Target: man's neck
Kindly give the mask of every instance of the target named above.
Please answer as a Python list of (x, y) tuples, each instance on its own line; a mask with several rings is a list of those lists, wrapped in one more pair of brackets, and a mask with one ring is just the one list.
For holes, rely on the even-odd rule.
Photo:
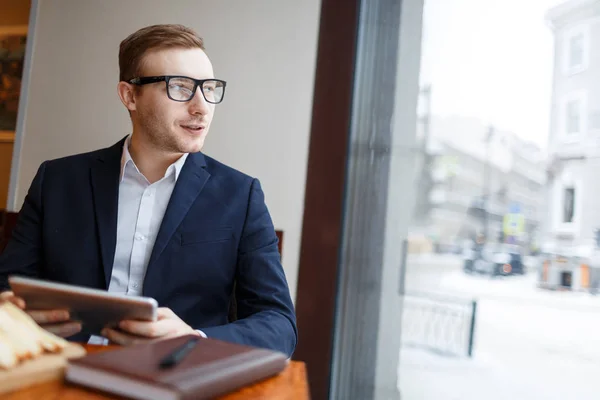
[(151, 184), (163, 178), (168, 167), (179, 159), (184, 154), (178, 153), (167, 153), (145, 143), (137, 136), (133, 134), (128, 148), (130, 155), (138, 169), (146, 178)]

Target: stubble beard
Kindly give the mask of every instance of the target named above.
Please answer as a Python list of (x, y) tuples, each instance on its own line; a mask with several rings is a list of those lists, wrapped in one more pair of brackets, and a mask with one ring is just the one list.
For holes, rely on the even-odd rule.
[(146, 114), (140, 115), (140, 125), (146, 138), (151, 146), (158, 150), (170, 153), (183, 153), (187, 152), (183, 143), (179, 143), (176, 132), (174, 130), (175, 128), (157, 118), (155, 112), (151, 111)]

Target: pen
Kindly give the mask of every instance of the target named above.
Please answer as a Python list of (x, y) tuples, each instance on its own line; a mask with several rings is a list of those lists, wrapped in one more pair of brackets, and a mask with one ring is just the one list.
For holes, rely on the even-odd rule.
[(200, 339), (200, 337), (194, 337), (176, 349), (171, 353), (161, 360), (159, 366), (161, 368), (167, 368), (172, 367), (180, 363), (193, 349), (197, 343)]

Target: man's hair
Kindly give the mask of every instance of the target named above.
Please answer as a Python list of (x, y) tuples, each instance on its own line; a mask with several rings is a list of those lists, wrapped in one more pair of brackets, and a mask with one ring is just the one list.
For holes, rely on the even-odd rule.
[(177, 48), (191, 49), (196, 48), (204, 50), (204, 43), (202, 38), (193, 30), (182, 25), (174, 24), (162, 24), (149, 26), (136, 31), (121, 42), (119, 52), (119, 67), (120, 71), (119, 76), (120, 81), (126, 81), (139, 76), (142, 72), (143, 60), (145, 55), (152, 51)]

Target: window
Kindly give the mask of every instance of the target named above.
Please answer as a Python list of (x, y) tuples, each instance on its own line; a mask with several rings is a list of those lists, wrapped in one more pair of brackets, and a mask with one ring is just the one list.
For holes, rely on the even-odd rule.
[(575, 100), (568, 101), (566, 107), (566, 132), (568, 135), (579, 134), (581, 131), (580, 125), (581, 123), (581, 115), (580, 110), (581, 108), (579, 99), (573, 99)]
[[(403, 262), (404, 268), (399, 385), (402, 399), (483, 399), (487, 400), (545, 398), (589, 399), (597, 392), (596, 373), (585, 365), (600, 365), (600, 352), (591, 353), (597, 334), (588, 321), (600, 318), (600, 308), (587, 315), (572, 311), (581, 307), (582, 293), (600, 293), (600, 275), (580, 266), (580, 257), (595, 253), (591, 239), (596, 226), (594, 206), (597, 192), (594, 177), (600, 158), (600, 99), (595, 96), (600, 87), (596, 61), (600, 59), (598, 8), (600, 0), (558, 0), (514, 2), (480, 0), (464, 14), (464, 2), (457, 0), (425, 0), (423, 16), (423, 81), (432, 82), (431, 134), (465, 140), (460, 173), (453, 185), (453, 194), (471, 196), (471, 207), (452, 208), (453, 218), (430, 219), (429, 224), (410, 226)], [(486, 125), (495, 124), (497, 133), (489, 152), (485, 152)], [(404, 196), (408, 189), (397, 179), (390, 179), (389, 187)], [(496, 281), (480, 278), (484, 275), (524, 274)], [(491, 193), (488, 209), (483, 209), (482, 193)], [(536, 28), (534, 20), (541, 21), (546, 14), (548, 25)], [(567, 363), (582, 373), (566, 374)], [(501, 390), (497, 390), (499, 370), (503, 375)], [(415, 99), (418, 87), (413, 81), (411, 94)], [(492, 167), (484, 174), (484, 160)], [(572, 293), (558, 293), (567, 285)], [(453, 251), (448, 244), (456, 244), (460, 251)], [(522, 335), (524, 324), (531, 334)], [(555, 362), (546, 362), (549, 352)], [(468, 31), (478, 33), (466, 39)], [(392, 296), (381, 303), (391, 304)], [(597, 141), (591, 149), (589, 139)], [(520, 209), (509, 206), (519, 202)], [(549, 3), (558, 4), (548, 11)], [(587, 334), (587, 343), (579, 338)], [(549, 121), (551, 134), (546, 136)]]
[(562, 211), (562, 223), (568, 223), (570, 224), (574, 222), (575, 202), (575, 187), (565, 187), (563, 192)]
[(587, 122), (585, 117), (587, 114), (587, 95), (585, 91), (578, 91), (570, 94), (563, 99), (560, 121), (559, 122), (562, 141), (572, 142), (580, 139), (585, 133), (587, 129)]
[(571, 70), (579, 68), (583, 65), (583, 60), (584, 50), (583, 46), (584, 42), (584, 37), (582, 32), (576, 35), (569, 38), (569, 46), (568, 61), (568, 65)]
[(563, 179), (556, 182), (554, 197), (554, 215), (555, 227), (557, 232), (576, 232), (578, 228), (581, 218), (581, 203), (582, 195), (580, 182), (563, 176)]
[(564, 42), (564, 70), (565, 74), (575, 74), (583, 71), (588, 68), (589, 52), (589, 30), (588, 26), (584, 25), (572, 29), (566, 32)]

